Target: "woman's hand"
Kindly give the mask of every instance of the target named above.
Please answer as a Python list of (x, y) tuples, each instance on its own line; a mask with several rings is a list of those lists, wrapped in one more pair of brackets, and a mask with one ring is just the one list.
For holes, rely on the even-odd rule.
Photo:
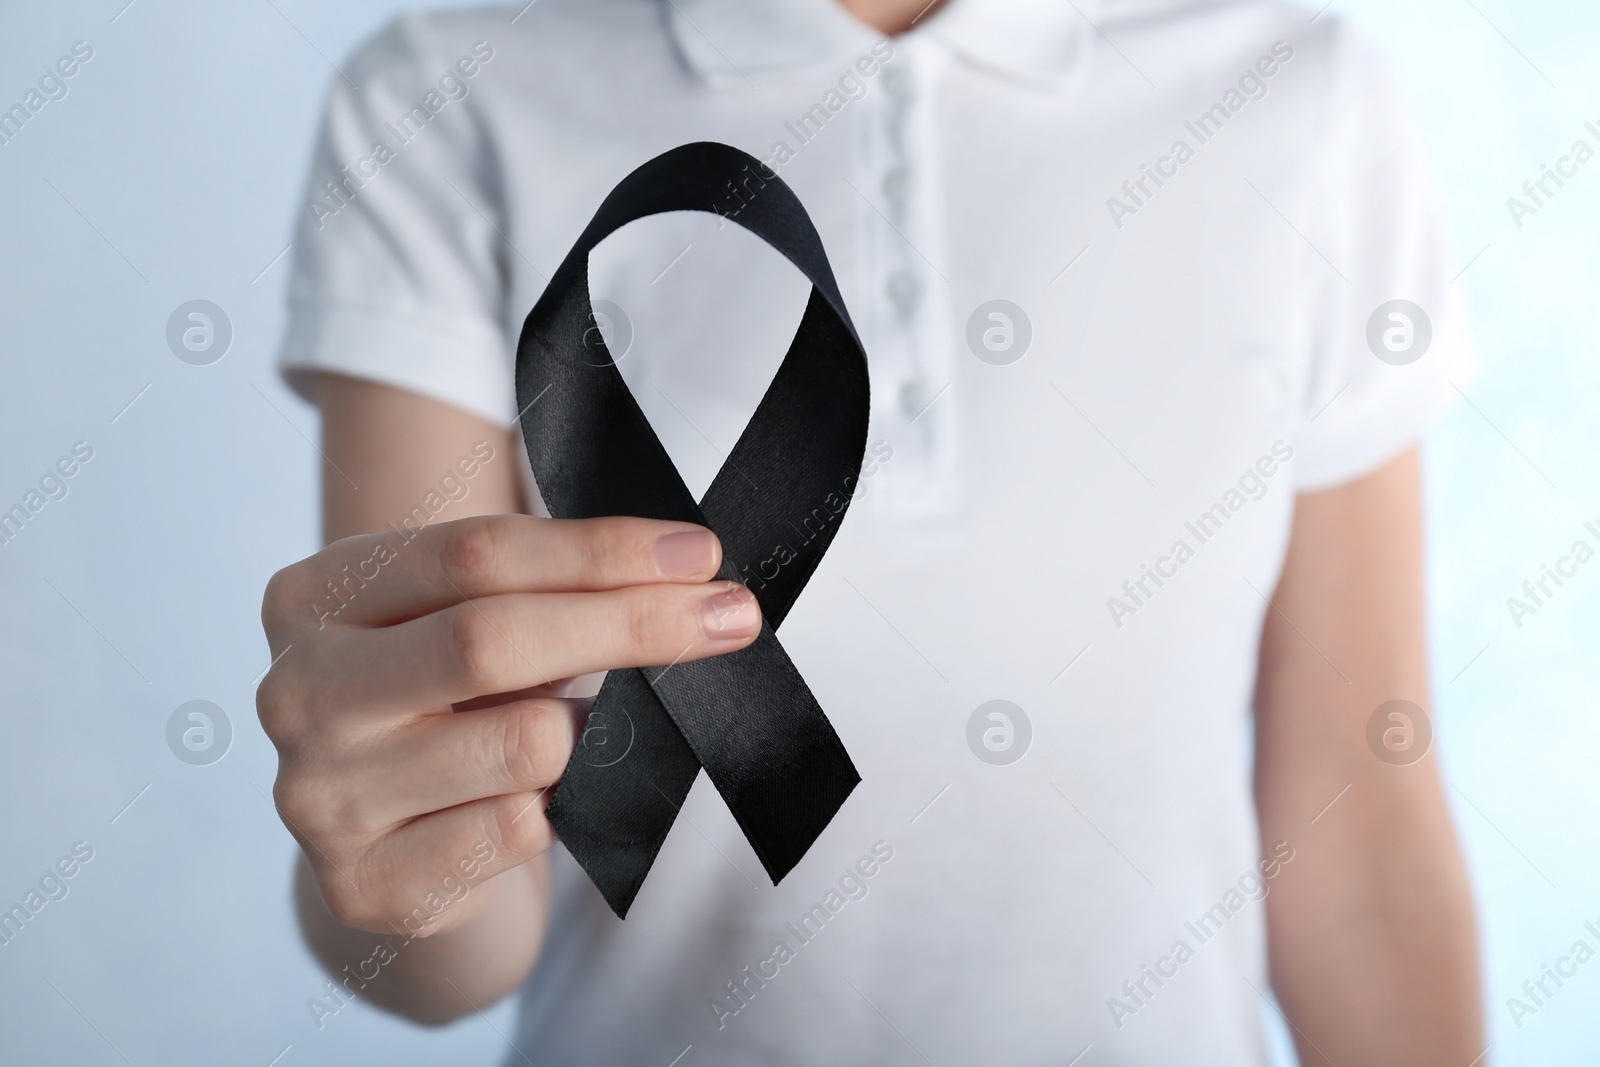
[[(279, 813), (302, 847), (331, 916), (346, 927), (415, 937), (455, 930), (482, 912), (494, 894), (482, 883), (543, 853), (554, 839), (543, 810), (574, 746), (587, 702), (566, 697), (572, 679), (594, 672), (696, 659), (740, 649), (755, 639), (762, 617), (752, 594), (737, 582), (711, 581), (721, 562), (720, 546), (712, 532), (692, 525), (626, 518), (569, 521), (502, 514), (469, 518), (414, 531), (347, 537), (272, 576), (261, 613), (274, 662), (257, 691), (258, 716), (281, 756), (274, 794)], [(466, 879), (474, 888), (435, 913), (430, 905), (445, 875)]]

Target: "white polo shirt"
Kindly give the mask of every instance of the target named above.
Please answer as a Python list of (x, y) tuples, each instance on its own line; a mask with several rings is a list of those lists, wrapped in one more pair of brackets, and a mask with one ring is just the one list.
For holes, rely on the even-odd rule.
[[(1465, 382), (1467, 355), (1424, 151), (1385, 72), (1334, 16), (1261, 0), (952, 1), (888, 43), (825, 0), (543, 0), (398, 21), (364, 46), (336, 82), (298, 233), (284, 369), (295, 383), (321, 370), (385, 381), (510, 424), (514, 344), (523, 318), (606, 192), (636, 165), (685, 141), (722, 140), (771, 162), (814, 218), (869, 356), (874, 401), (869, 476), (833, 547), (778, 635), (855, 758), (864, 780), (801, 864), (775, 889), (702, 775), (625, 923), (558, 847), (550, 943), (523, 994), (515, 1063), (561, 1064), (1260, 1064), (1264, 892), (1297, 851), (1317, 847), (1310, 815), (1294, 840), (1258, 843), (1251, 799), (1251, 699), (1260, 626), (1283, 559), (1295, 494), (1358, 478), (1407, 446)], [(593, 294), (628, 382), (693, 490), (704, 490), (754, 408), (799, 321), (807, 286), (777, 252), (717, 217), (685, 214), (640, 221), (594, 253)]]

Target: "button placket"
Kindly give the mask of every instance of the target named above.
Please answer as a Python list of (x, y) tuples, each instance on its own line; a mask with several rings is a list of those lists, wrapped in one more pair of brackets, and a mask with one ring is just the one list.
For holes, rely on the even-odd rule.
[(881, 372), (874, 375), (874, 418), (879, 431), (895, 448), (895, 461), (885, 467), (875, 509), (910, 516), (947, 513), (953, 505), (952, 404), (946, 395), (952, 379), (945, 325), (949, 303), (948, 282), (937, 266), (943, 256), (943, 215), (934, 153), (937, 143), (930, 108), (940, 66), (938, 49), (919, 49), (909, 42), (880, 73), (882, 94), (873, 113), (868, 188), (877, 194), (877, 206), (866, 220), (873, 233), (870, 274), (881, 287), (872, 352)]

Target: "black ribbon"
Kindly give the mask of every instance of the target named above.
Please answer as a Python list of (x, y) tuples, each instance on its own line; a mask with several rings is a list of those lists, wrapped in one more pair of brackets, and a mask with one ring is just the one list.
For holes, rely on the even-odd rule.
[[(623, 515), (699, 523), (717, 532), (724, 552), (720, 578), (743, 581), (760, 602), (765, 621), (755, 642), (744, 650), (704, 660), (609, 672), (595, 701), (584, 734), (549, 803), (548, 819), (620, 918), (626, 914), (702, 765), (729, 807), (775, 885), (794, 867), (861, 779), (837, 735), (774, 633), (821, 561), (855, 490), (866, 441), (869, 399), (866, 359), (814, 227), (794, 192), (759, 160), (727, 145), (703, 142), (675, 148), (638, 167), (607, 196), (526, 319), (517, 351), (516, 391), (528, 456), (547, 508), (557, 519)], [(744, 226), (786, 256), (812, 283), (810, 299), (790, 348), (757, 410), (698, 506), (618, 372), (591, 309), (587, 257), (600, 240), (631, 221), (662, 211), (709, 211)]]

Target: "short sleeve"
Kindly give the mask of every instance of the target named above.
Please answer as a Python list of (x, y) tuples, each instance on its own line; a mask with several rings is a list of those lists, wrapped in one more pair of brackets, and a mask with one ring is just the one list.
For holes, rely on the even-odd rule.
[(1322, 149), (1305, 227), (1308, 308), (1306, 341), (1309, 357), (1296, 420), (1294, 469), (1301, 492), (1328, 488), (1367, 474), (1417, 441), (1429, 423), (1461, 398), (1475, 367), (1442, 219), (1433, 173), (1422, 138), (1390, 74), (1377, 57), (1341, 27), (1328, 34), (1335, 54), (1321, 128)]
[(424, 23), (402, 18), (364, 45), (333, 85), (294, 237), (287, 326), (279, 367), (295, 391), (307, 396), (316, 371), (379, 381), (447, 402), (492, 421), (508, 424), (514, 416), (510, 347), (504, 317), (505, 272), (486, 159), (472, 92), (494, 50), (484, 41), (449, 50), (432, 45)]

